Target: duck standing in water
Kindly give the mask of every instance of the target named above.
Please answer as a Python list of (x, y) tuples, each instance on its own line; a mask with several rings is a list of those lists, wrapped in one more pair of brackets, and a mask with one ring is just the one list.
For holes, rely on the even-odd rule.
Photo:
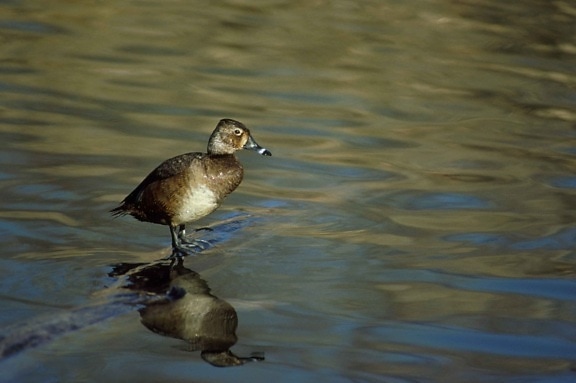
[(271, 156), (271, 152), (257, 144), (251, 136), (249, 129), (241, 122), (230, 119), (221, 119), (210, 137), (207, 148), (207, 153), (196, 152), (183, 154), (164, 161), (155, 169), (122, 201), (121, 205), (110, 211), (114, 216), (131, 215), (141, 221), (150, 222), (169, 226), (172, 240), (173, 256), (180, 257), (186, 255), (188, 251), (198, 247), (197, 242), (186, 242), (185, 237), (185, 224), (195, 221), (209, 214), (219, 207), (225, 197), (237, 188), (243, 178), (243, 168), (234, 153), (242, 149), (253, 150), (264, 156)]

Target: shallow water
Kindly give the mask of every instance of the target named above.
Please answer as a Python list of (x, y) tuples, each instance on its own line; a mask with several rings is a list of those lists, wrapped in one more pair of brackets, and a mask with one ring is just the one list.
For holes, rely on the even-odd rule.
[(0, 267), (2, 337), (24, 326), (32, 331), (82, 307), (92, 307), (121, 293), (123, 280), (110, 273), (118, 263), (151, 263), (169, 254), (169, 229), (107, 214), (160, 160), (189, 151), (201, 151), (219, 118), (232, 117), (247, 124), (258, 142), (272, 151), (273, 158), (240, 152), (245, 171), (244, 181), (219, 210), (197, 224), (215, 226), (212, 247), (184, 262), (208, 284), (213, 295), (231, 304), (238, 314), (237, 342), (231, 349), (238, 355), (264, 354), (265, 361), (222, 370), (211, 366), (181, 340), (154, 334), (142, 325), (136, 308), (117, 311), (104, 320), (78, 324), (36, 347), (27, 347), (1, 361), (2, 381), (115, 381), (440, 382), (573, 382), (576, 374), (575, 191), (576, 63), (576, 7), (569, 1), (504, 3), (499, 1), (264, 1), (174, 2), (101, 1), (83, 5), (66, 2), (17, 1), (0, 4), (0, 237), (3, 245)]

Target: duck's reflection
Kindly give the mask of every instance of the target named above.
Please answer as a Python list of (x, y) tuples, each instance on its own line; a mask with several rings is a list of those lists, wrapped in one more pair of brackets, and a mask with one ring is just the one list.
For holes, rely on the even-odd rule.
[(127, 288), (150, 293), (163, 293), (167, 291), (174, 299), (146, 305), (140, 312), (142, 323), (153, 332), (166, 336), (185, 340), (189, 344), (192, 351), (201, 351), (201, 357), (207, 362), (217, 367), (236, 366), (249, 362), (264, 360), (263, 356), (256, 353), (248, 357), (239, 357), (229, 350), (237, 341), (236, 331), (238, 320), (236, 311), (229, 303), (211, 294), (207, 282), (201, 278), (199, 274), (185, 267), (181, 258), (170, 265), (166, 263), (160, 263), (147, 265), (137, 264), (122, 264), (115, 267), (113, 276), (126, 275), (129, 281)]

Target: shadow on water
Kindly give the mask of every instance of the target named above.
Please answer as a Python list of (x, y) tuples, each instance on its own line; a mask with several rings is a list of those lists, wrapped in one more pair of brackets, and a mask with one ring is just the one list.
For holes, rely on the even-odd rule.
[[(51, 316), (44, 316), (6, 328), (0, 336), (0, 362), (13, 356), (54, 340), (59, 337), (98, 323), (136, 310), (140, 313), (141, 323), (152, 332), (165, 336), (184, 340), (188, 343), (190, 351), (200, 351), (203, 360), (216, 367), (240, 366), (248, 362), (265, 360), (261, 353), (254, 353), (247, 357), (238, 357), (230, 349), (237, 341), (236, 331), (238, 323), (238, 317), (235, 309), (227, 302), (211, 294), (208, 283), (196, 272), (185, 267), (182, 257), (171, 260), (159, 260), (148, 263), (120, 263), (113, 265), (109, 276), (117, 279), (121, 286), (112, 293), (104, 291), (105, 300), (86, 306), (69, 308)], [(203, 250), (228, 239), (236, 231), (252, 221), (249, 216), (238, 216), (209, 229), (207, 238), (202, 240), (206, 245)]]

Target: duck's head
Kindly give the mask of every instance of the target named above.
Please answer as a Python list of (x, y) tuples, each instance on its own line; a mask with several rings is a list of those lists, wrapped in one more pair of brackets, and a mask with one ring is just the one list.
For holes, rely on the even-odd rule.
[(252, 150), (264, 156), (271, 156), (271, 152), (257, 144), (255, 140), (251, 136), (249, 129), (245, 125), (238, 121), (230, 119), (221, 119), (212, 134), (208, 143), (208, 154), (214, 154), (219, 155), (228, 154), (232, 154), (236, 151), (243, 149)]

